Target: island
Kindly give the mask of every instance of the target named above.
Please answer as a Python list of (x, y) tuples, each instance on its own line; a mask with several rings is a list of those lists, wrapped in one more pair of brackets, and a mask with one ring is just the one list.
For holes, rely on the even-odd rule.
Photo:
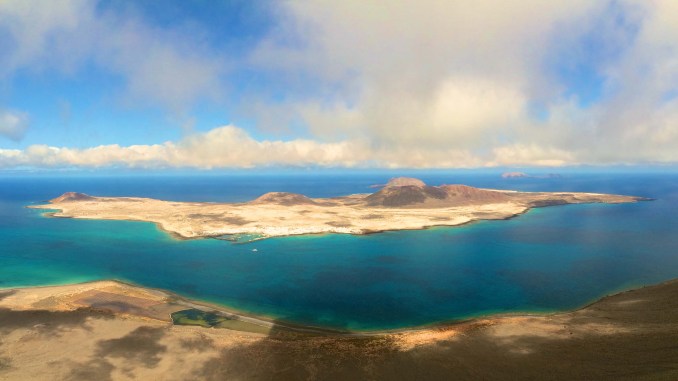
[(392, 179), (376, 192), (328, 198), (311, 198), (300, 194), (280, 192), (267, 193), (249, 202), (237, 203), (177, 202), (135, 197), (96, 197), (71, 191), (51, 200), (49, 204), (28, 206), (32, 208), (52, 209), (51, 216), (87, 219), (127, 220), (152, 222), (176, 237), (186, 239), (210, 237), (233, 239), (243, 236), (255, 239), (282, 236), (325, 233), (366, 234), (394, 230), (411, 230), (439, 226), (456, 226), (479, 220), (491, 220), (508, 219), (526, 212), (532, 208), (556, 205), (590, 203), (626, 203), (648, 200), (642, 197), (593, 193), (557, 192), (526, 192), (477, 188), (465, 185), (449, 185), (431, 186), (418, 179), (401, 177)]

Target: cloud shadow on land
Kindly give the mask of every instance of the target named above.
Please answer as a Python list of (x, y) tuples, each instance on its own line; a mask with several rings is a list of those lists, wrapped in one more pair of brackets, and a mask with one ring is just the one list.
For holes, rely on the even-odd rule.
[(107, 357), (120, 358), (128, 360), (135, 360), (142, 363), (147, 367), (153, 367), (157, 365), (161, 359), (160, 355), (167, 351), (167, 346), (159, 344), (159, 340), (164, 336), (164, 328), (160, 327), (158, 328), (141, 326), (125, 336), (115, 339), (106, 340), (99, 342), (98, 347), (97, 355), (103, 358)]
[(267, 337), (260, 340), (223, 349), (194, 372), (195, 379), (208, 380), (241, 379), (250, 380), (472, 380), (513, 380), (517, 379), (550, 380), (592, 379), (601, 380), (676, 379), (678, 375), (678, 299), (675, 292), (678, 282), (607, 297), (583, 310), (570, 314), (489, 324), (478, 322), (451, 328), (460, 330), (454, 335), (441, 334), (438, 340), (430, 338), (445, 331), (445, 327), (428, 329), (421, 340), (408, 341), (398, 335), (353, 336), (294, 331), (284, 327), (285, 322), (276, 322)]
[(112, 380), (112, 372), (117, 368), (108, 360), (113, 359), (123, 359), (126, 364), (148, 368), (155, 368), (162, 359), (162, 355), (167, 352), (167, 347), (159, 343), (165, 334), (165, 327), (157, 327), (141, 326), (119, 338), (98, 341), (96, 352), (91, 360), (83, 363), (75, 364), (67, 378), (69, 380)]
[(90, 317), (112, 319), (113, 317), (111, 313), (88, 308), (81, 308), (71, 311), (58, 311), (36, 310), (17, 311), (6, 308), (0, 308), (0, 333), (6, 334), (16, 329), (36, 329), (43, 334), (58, 334), (64, 329), (79, 327), (86, 328), (86, 320)]
[[(39, 337), (58, 337), (66, 333), (73, 328), (82, 328), (88, 331), (87, 319), (91, 318), (106, 319), (112, 319), (114, 316), (107, 312), (88, 308), (81, 308), (71, 311), (58, 311), (36, 310), (18, 311), (5, 308), (0, 308), (0, 337), (8, 335), (17, 330), (23, 329), (35, 334)], [(0, 377), (3, 371), (13, 369), (12, 353), (7, 353), (3, 347), (2, 339), (0, 342), (0, 354), (8, 354), (8, 357), (0, 356)], [(104, 372), (98, 372), (90, 375), (97, 377), (88, 377), (85, 379), (95, 379), (105, 381), (111, 378)], [(0, 300), (14, 293), (14, 291), (0, 293)], [(114, 368), (111, 365), (108, 374)]]
[(17, 292), (13, 290), (9, 290), (7, 291), (0, 291), (0, 301), (6, 298), (7, 297), (12, 295), (16, 293)]

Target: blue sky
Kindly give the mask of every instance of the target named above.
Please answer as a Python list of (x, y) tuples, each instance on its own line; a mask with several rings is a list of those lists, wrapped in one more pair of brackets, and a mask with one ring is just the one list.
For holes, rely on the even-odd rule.
[[(137, 99), (127, 102), (125, 89), (127, 85), (125, 76), (97, 65), (86, 56), (76, 69), (65, 72), (58, 67), (29, 67), (19, 70), (6, 82), (3, 97), (5, 106), (12, 109), (30, 110), (31, 130), (21, 141), (4, 142), (3, 146), (24, 148), (32, 144), (45, 144), (83, 148), (101, 144), (119, 144), (124, 145), (154, 143), (179, 139), (183, 133), (180, 127), (185, 123), (192, 123), (192, 129), (207, 130), (239, 119), (230, 111), (226, 100), (201, 99), (189, 100), (180, 112), (169, 110), (151, 100)], [(118, 17), (137, 17), (147, 28), (201, 34), (195, 38), (217, 57), (223, 50), (233, 54), (245, 54), (250, 46), (265, 35), (274, 24), (268, 13), (267, 2), (231, 1), (222, 2), (202, 1), (178, 1), (174, 2), (140, 1), (130, 2), (100, 1), (94, 11), (99, 14), (113, 13)], [(247, 74), (228, 79), (247, 87)], [(223, 86), (235, 90), (222, 78), (214, 78), (215, 81), (224, 81)], [(3, 40), (8, 41), (11, 37), (5, 35)]]
[(7, 0), (0, 3), (0, 145), (0, 168), (251, 168), (255, 167), (470, 168), (502, 166), (641, 165), (674, 165), (678, 159), (678, 12), (675, 1), (513, 1), (393, 1), (385, 5), (377, 2), (271, 1), (213, 1)]

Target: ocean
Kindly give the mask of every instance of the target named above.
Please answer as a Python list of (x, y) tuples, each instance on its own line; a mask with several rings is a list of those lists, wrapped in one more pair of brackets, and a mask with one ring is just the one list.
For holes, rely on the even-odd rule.
[[(407, 328), (492, 314), (517, 312), (544, 313), (578, 308), (605, 295), (678, 277), (678, 173), (629, 173), (568, 172), (557, 178), (501, 179), (500, 173), (463, 171), (407, 172), (380, 171), (328, 172), (289, 173), (117, 174), (99, 175), (82, 173), (38, 174), (5, 174), (0, 180), (0, 287), (52, 285), (112, 278), (148, 287), (165, 289), (186, 297), (213, 303), (248, 313), (294, 323), (350, 330), (375, 330)], [(24, 208), (72, 190), (98, 196), (138, 196), (180, 201), (246, 201), (269, 191), (295, 192), (318, 198), (375, 191), (369, 185), (385, 183), (391, 176), (414, 175), (432, 185), (460, 183), (479, 187), (533, 191), (575, 191), (623, 194), (650, 197), (656, 201), (614, 205), (603, 204), (558, 206), (535, 209), (511, 220), (483, 221), (457, 227), (439, 227), (417, 231), (398, 231), (360, 236), (334, 234), (275, 238), (241, 244), (214, 239), (177, 240), (146, 222), (76, 220), (44, 217), (42, 211)]]

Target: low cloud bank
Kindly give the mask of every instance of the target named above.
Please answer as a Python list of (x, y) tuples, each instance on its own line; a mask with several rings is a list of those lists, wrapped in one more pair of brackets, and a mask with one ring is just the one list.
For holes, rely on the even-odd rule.
[(217, 128), (204, 133), (195, 133), (175, 142), (166, 142), (161, 144), (121, 146), (117, 145), (103, 145), (82, 149), (41, 145), (32, 145), (23, 150), (13, 149), (0, 149), (0, 168), (195, 168), (204, 169), (227, 168), (244, 168), (274, 166), (305, 167), (313, 166), (331, 167), (434, 168), (464, 168), (519, 165), (554, 166), (578, 164), (575, 154), (555, 148), (545, 148), (533, 145), (511, 145), (499, 147), (483, 156), (463, 149), (419, 149), (407, 146), (375, 146), (366, 141), (350, 140), (335, 142), (322, 142), (306, 139), (284, 140), (256, 140), (240, 128), (230, 125)]

